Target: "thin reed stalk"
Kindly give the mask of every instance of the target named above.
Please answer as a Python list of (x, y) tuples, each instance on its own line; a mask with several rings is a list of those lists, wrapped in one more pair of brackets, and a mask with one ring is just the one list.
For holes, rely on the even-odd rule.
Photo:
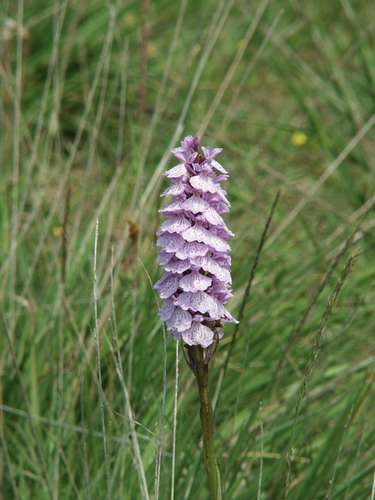
[(149, 22), (150, 0), (143, 0), (143, 20), (141, 40), (140, 74), (139, 97), (139, 109), (140, 117), (141, 121), (143, 121), (146, 108), (146, 91), (148, 54), (149, 32)]

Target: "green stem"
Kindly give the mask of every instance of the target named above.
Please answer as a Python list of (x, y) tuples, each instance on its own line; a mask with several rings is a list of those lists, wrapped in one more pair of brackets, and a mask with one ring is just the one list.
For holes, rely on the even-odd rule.
[(199, 346), (189, 348), (194, 365), (194, 371), (197, 381), (199, 391), (200, 405), (200, 413), (202, 432), (204, 461), (207, 474), (210, 500), (219, 500), (222, 498), (221, 491), (221, 484), (220, 471), (214, 445), (214, 423), (212, 407), (209, 397), (208, 384), (208, 364), (205, 362), (203, 349)]

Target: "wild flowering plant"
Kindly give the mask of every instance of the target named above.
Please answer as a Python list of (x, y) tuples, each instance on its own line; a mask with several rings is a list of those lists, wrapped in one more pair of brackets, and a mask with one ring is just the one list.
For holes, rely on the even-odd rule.
[(214, 159), (222, 150), (218, 148), (210, 149), (199, 146), (199, 138), (188, 136), (182, 141), (181, 146), (172, 151), (180, 162), (164, 174), (172, 183), (161, 196), (171, 196), (172, 200), (159, 211), (167, 217), (159, 230), (157, 243), (160, 248), (159, 261), (165, 272), (155, 286), (164, 302), (160, 310), (160, 316), (172, 336), (183, 341), (188, 346), (198, 345), (207, 348), (222, 337), (223, 333), (222, 327), (224, 322), (234, 322), (233, 318), (224, 306), (231, 295), (230, 289), (231, 285), (229, 246), (227, 240), (233, 235), (224, 222), (222, 214), (229, 211), (230, 204), (220, 183), (228, 178), (226, 170)]
[(211, 498), (220, 498), (220, 475), (213, 444), (213, 416), (208, 394), (208, 364), (218, 342), (223, 337), (223, 325), (227, 322), (236, 322), (224, 305), (231, 296), (231, 281), (230, 268), (231, 264), (229, 240), (233, 235), (221, 216), (229, 211), (230, 204), (220, 183), (228, 179), (228, 173), (215, 158), (223, 151), (219, 148), (210, 149), (200, 146), (199, 137), (188, 136), (181, 142), (181, 146), (171, 151), (180, 163), (164, 173), (172, 184), (163, 192), (162, 197), (169, 197), (171, 201), (159, 211), (166, 217), (159, 230), (157, 244), (160, 249), (158, 260), (164, 271), (160, 280), (154, 286), (163, 301), (159, 313), (162, 320), (166, 322), (167, 329), (174, 338), (182, 341), (188, 356), (188, 363), (197, 378), (201, 407), (201, 418), (205, 461)]

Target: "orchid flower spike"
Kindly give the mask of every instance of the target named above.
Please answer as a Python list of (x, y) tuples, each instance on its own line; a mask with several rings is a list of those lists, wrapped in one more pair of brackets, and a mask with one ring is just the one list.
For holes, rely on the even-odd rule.
[(165, 172), (165, 176), (171, 181), (171, 185), (162, 193), (161, 197), (168, 197), (172, 200), (159, 211), (166, 217), (159, 230), (157, 244), (160, 249), (158, 261), (165, 272), (155, 286), (163, 302), (159, 311), (160, 317), (166, 323), (169, 333), (189, 346), (197, 345), (206, 348), (223, 336), (223, 324), (227, 322), (237, 322), (224, 306), (231, 296), (230, 249), (228, 241), (233, 235), (226, 225), (222, 217), (231, 208), (226, 193), (220, 184), (229, 177), (227, 172), (215, 159), (222, 149), (200, 147), (199, 137), (187, 136), (178, 148), (172, 150), (173, 155), (178, 159), (179, 164)]

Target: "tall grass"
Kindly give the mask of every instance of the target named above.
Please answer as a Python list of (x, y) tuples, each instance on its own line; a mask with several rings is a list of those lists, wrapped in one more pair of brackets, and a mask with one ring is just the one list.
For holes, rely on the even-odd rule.
[[(222, 144), (231, 179), (229, 193), (233, 206), (230, 223), (237, 235), (233, 251), (234, 297), (229, 308), (238, 314), (272, 202), (280, 189), (280, 197), (254, 275), (237, 334), (229, 327), (216, 354), (210, 381), (216, 401), (217, 448), (223, 463), (224, 499), (370, 499), (374, 491), (375, 448), (374, 373), (374, 179), (375, 63), (371, 2), (346, 0), (326, 2), (277, 2), (156, 0), (143, 12), (142, 2), (6, 0), (1, 3), (0, 48), (1, 107), (0, 264), (1, 295), (0, 414), (0, 474), (3, 499), (138, 498), (207, 499), (205, 476), (201, 461), (199, 416), (193, 377), (177, 354), (175, 342), (167, 337), (157, 315), (157, 300), (150, 284), (157, 278), (154, 240), (162, 172), (170, 160), (169, 151), (184, 133), (201, 132), (205, 143)], [(291, 139), (294, 132), (303, 132), (306, 142), (298, 147)], [(149, 26), (148, 42), (141, 49), (144, 26)], [(145, 97), (139, 114), (141, 85)]]

